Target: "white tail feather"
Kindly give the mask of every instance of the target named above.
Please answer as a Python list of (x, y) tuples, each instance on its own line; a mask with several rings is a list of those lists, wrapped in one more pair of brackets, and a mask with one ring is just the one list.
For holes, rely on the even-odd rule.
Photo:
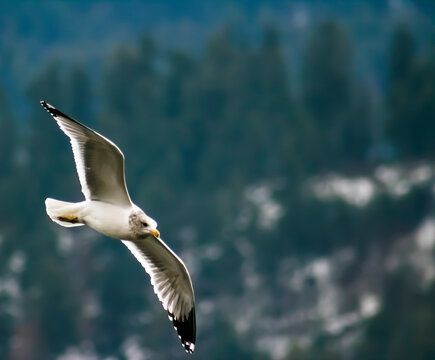
[(47, 198), (45, 202), (46, 207), (46, 211), (50, 218), (55, 222), (62, 226), (67, 227), (72, 227), (85, 225), (79, 220), (78, 211), (81, 207), (81, 203), (74, 203), (56, 200), (51, 198)]

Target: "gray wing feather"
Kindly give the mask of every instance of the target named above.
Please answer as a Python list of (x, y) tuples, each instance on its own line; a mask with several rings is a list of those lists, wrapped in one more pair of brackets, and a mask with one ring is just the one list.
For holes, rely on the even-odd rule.
[(150, 276), (153, 287), (155, 292), (165, 309), (169, 311), (176, 318), (181, 320), (188, 315), (194, 304), (194, 295), (191, 280), (187, 270), (181, 259), (161, 240), (152, 236), (143, 239), (131, 240), (121, 240), (128, 248), (142, 265)]
[(174, 324), (184, 346), (188, 352), (193, 352), (194, 348), (196, 334), (195, 313), (195, 302), (193, 289), (190, 276), (184, 264), (180, 258), (160, 239), (150, 235), (145, 238), (134, 240), (122, 240), (122, 241), (146, 270), (150, 277), (155, 292)]
[(58, 124), (61, 129), (70, 139), (79, 178), (84, 196), (88, 200), (97, 200), (124, 206), (131, 206), (131, 201), (125, 184), (124, 167), (124, 156), (118, 147), (111, 141), (91, 129), (71, 118), (45, 102), (41, 100), (41, 105), (51, 114)]

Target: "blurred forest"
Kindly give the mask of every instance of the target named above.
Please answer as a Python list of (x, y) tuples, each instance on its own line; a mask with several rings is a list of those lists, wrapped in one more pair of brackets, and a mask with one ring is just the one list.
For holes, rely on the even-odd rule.
[[(158, 222), (162, 238), (184, 259), (193, 279), (197, 301), (198, 340), (194, 357), (204, 359), (345, 360), (435, 359), (435, 167), (435, 5), (430, 1), (319, 2), (306, 0), (290, 5), (281, 1), (224, 2), (219, 6), (187, 1), (184, 8), (169, 0), (163, 10), (151, 2), (102, 2), (97, 6), (85, 0), (70, 4), (20, 2), (4, 4), (0, 32), (0, 358), (11, 360), (32, 359), (187, 359), (143, 269), (120, 242), (104, 238), (89, 229), (64, 229), (51, 222), (45, 213), (44, 200), (47, 196), (78, 202), (82, 197), (68, 140), (38, 103), (42, 99), (115, 141), (125, 154), (127, 183), (133, 200)], [(190, 11), (195, 19), (187, 32), (190, 42), (165, 41), (161, 30), (187, 18)], [(106, 30), (88, 27), (94, 20), (97, 25), (105, 15), (110, 19), (106, 36), (113, 35), (109, 48), (98, 40)], [(125, 41), (115, 16), (118, 11), (121, 19), (132, 19)], [(141, 28), (141, 11), (156, 9), (156, 19), (148, 12)], [(80, 51), (78, 46), (89, 29), (89, 36)]]

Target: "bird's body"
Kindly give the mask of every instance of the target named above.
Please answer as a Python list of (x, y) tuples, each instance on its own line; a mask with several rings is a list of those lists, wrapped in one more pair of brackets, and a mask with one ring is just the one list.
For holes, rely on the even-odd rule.
[(174, 325), (186, 351), (190, 353), (194, 352), (196, 333), (195, 302), (192, 284), (188, 271), (179, 257), (161, 240), (156, 221), (147, 215), (131, 201), (125, 184), (124, 171), (124, 156), (117, 146), (111, 141), (44, 102), (40, 102), (55, 119), (60, 127), (70, 138), (78, 174), (85, 200), (80, 202), (74, 203), (46, 198), (46, 212), (54, 222), (66, 227), (82, 226), (86, 225), (107, 236), (122, 240), (122, 241), (142, 265), (150, 276), (154, 290)]
[[(131, 214), (141, 209), (135, 206), (129, 207), (118, 207), (106, 202), (87, 200), (76, 203), (60, 202), (56, 200), (48, 198), (46, 201), (46, 207), (49, 214), (52, 219), (64, 226), (77, 226), (86, 225), (99, 232), (109, 237), (117, 239), (123, 239), (130, 240), (134, 238), (129, 221)], [(69, 223), (69, 225), (63, 223)]]
[(138, 211), (133, 207), (128, 208), (126, 207), (118, 207), (107, 203), (95, 201), (86, 201), (78, 204), (84, 204), (80, 210), (82, 220), (86, 225), (107, 236), (117, 239), (133, 240), (136, 236), (131, 230), (129, 219), (133, 211)]

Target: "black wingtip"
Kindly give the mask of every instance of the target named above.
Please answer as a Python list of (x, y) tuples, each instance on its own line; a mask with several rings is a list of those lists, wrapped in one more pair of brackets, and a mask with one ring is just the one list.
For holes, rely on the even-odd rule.
[(48, 112), (52, 115), (54, 116), (54, 111), (56, 111), (56, 109), (52, 106), (46, 102), (42, 100), (41, 99), (40, 103), (47, 111)]
[(174, 327), (178, 334), (181, 341), (182, 345), (186, 351), (191, 354), (193, 353), (195, 348), (196, 334), (196, 320), (195, 307), (193, 307), (189, 313), (187, 317), (182, 320), (175, 319), (173, 315), (168, 311), (169, 316), (173, 323)]
[[(48, 113), (54, 117), (58, 116), (66, 118), (77, 123), (79, 123), (78, 122), (60, 111), (51, 105), (46, 102), (42, 100), (41, 99), (40, 103), (47, 111)], [(81, 123), (80, 125), (82, 125)]]
[(63, 118), (75, 123), (96, 134), (99, 136), (101, 136), (93, 130), (88, 127), (85, 125), (65, 114), (48, 103), (41, 99), (40, 103), (51, 116), (55, 118), (56, 121), (59, 121), (59, 117)]

